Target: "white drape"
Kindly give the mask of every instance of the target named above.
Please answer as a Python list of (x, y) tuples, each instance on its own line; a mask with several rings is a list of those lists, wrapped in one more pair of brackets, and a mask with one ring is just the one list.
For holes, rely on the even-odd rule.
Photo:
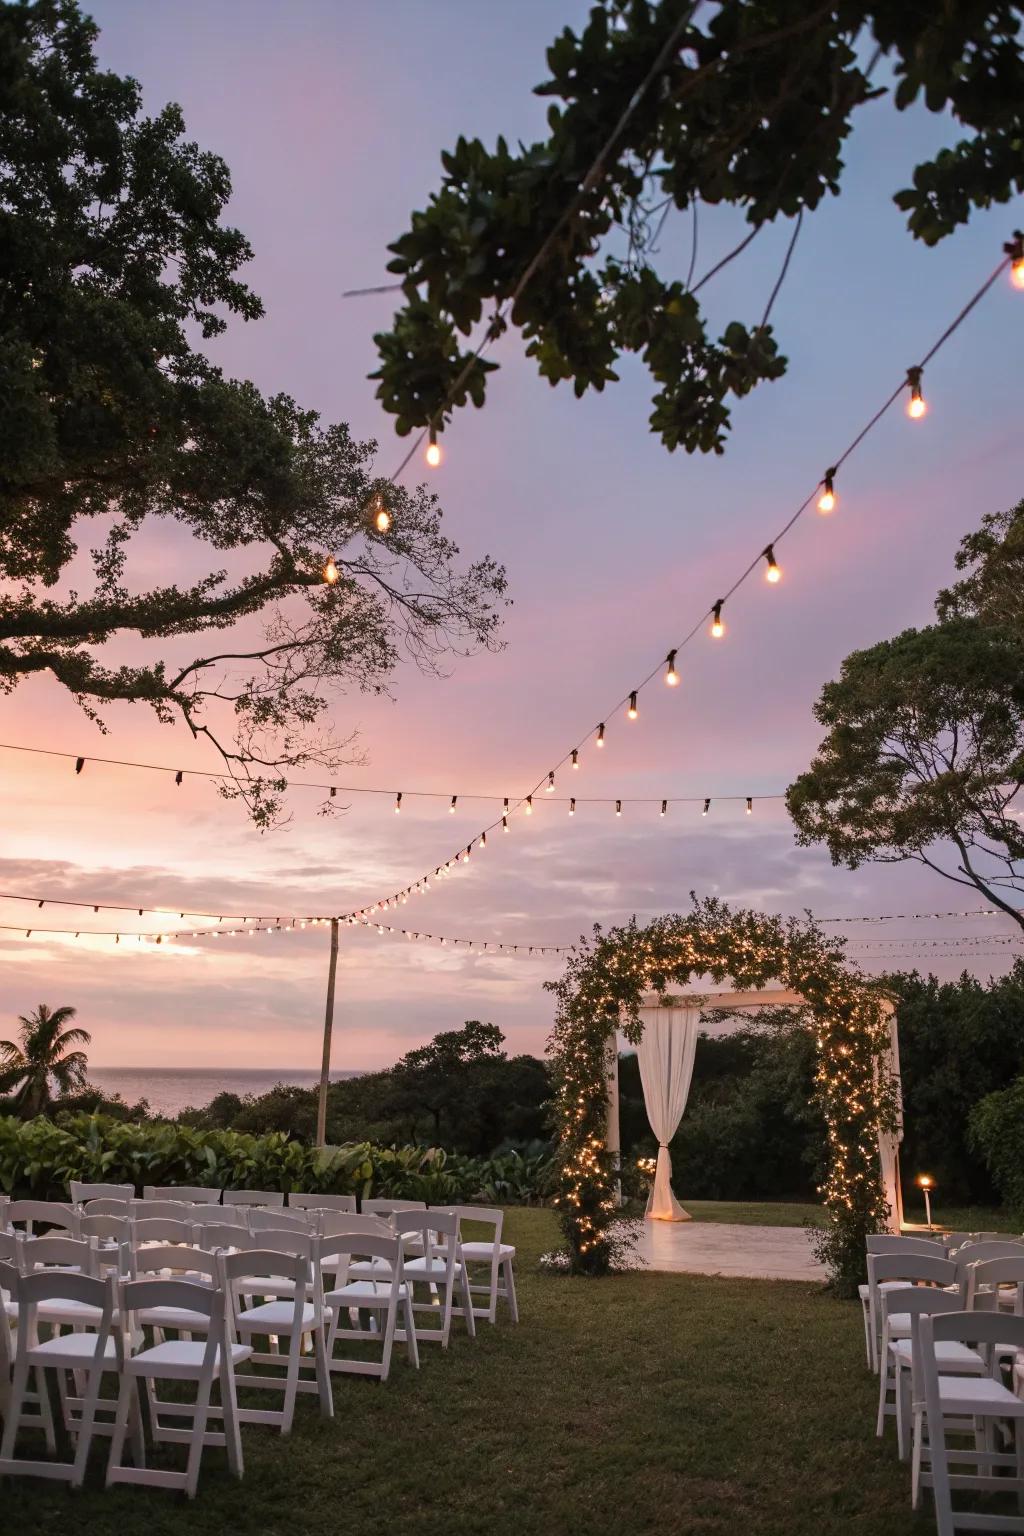
[(890, 1041), (888, 1055), (883, 1068), (891, 1074), (894, 1080), (897, 1098), (897, 1123), (895, 1133), (884, 1132), (879, 1134), (879, 1149), (883, 1192), (889, 1208), (888, 1226), (890, 1232), (899, 1235), (902, 1228), (903, 1210), (899, 1163), (899, 1145), (903, 1135), (903, 1116), (902, 1089), (897, 1027), (895, 1013), (890, 1010), (889, 1023)]
[(671, 1165), (668, 1147), (681, 1119), (688, 1096), (692, 1074), (700, 1008), (643, 1008), (640, 1014), (644, 1030), (637, 1052), (647, 1116), (659, 1144), (655, 1178), (646, 1213), (649, 1220), (684, 1221), (690, 1219), (675, 1197), (671, 1184)]

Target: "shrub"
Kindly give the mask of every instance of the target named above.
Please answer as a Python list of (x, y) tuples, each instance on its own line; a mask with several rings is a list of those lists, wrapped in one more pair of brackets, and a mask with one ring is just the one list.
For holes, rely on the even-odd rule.
[(1024, 1215), (1024, 1076), (1019, 1076), (1006, 1088), (988, 1095), (975, 1105), (969, 1117), (968, 1136), (971, 1147), (981, 1156), (1004, 1202), (1015, 1214)]

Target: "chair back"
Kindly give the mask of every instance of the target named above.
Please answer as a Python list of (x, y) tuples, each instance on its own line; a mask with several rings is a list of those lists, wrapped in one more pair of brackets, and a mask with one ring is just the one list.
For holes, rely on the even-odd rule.
[(444, 1264), (448, 1282), (452, 1280), (457, 1254), (460, 1225), (460, 1219), (454, 1210), (435, 1208), (428, 1210), (396, 1210), (392, 1217), (395, 1232), (402, 1239), (405, 1257)]
[[(490, 1208), (473, 1205), (454, 1205), (442, 1207), (428, 1207), (432, 1211), (436, 1209), (443, 1209), (454, 1212), (459, 1218), (461, 1222), (477, 1222), (493, 1228), (493, 1241), (496, 1246), (500, 1244), (503, 1226), (504, 1212), (501, 1208)], [(490, 1237), (484, 1240), (491, 1241)]]
[(165, 1307), (194, 1312), (210, 1318), (213, 1323), (222, 1315), (223, 1299), (219, 1289), (184, 1279), (162, 1278), (125, 1279), (120, 1282), (120, 1300), (123, 1313), (127, 1315), (143, 1312), (156, 1307)]
[(41, 1201), (27, 1199), (11, 1201), (6, 1218), (10, 1226), (23, 1225), (27, 1233), (32, 1234), (37, 1223), (73, 1234), (77, 1233), (81, 1214), (72, 1206), (63, 1202)]
[(134, 1201), (130, 1212), (134, 1220), (159, 1219), (165, 1220), (172, 1219), (181, 1222), (189, 1222), (193, 1220), (195, 1212), (191, 1202), (166, 1200), (143, 1200)]
[(370, 1235), (389, 1238), (394, 1236), (394, 1231), (390, 1223), (386, 1218), (372, 1215), (352, 1214), (346, 1212), (326, 1210), (320, 1216), (320, 1235), (323, 1240), (345, 1234), (355, 1234)]
[(308, 1234), (311, 1229), (311, 1218), (315, 1222), (316, 1212), (297, 1211), (291, 1212), (278, 1208), (254, 1207), (249, 1212), (249, 1229), (254, 1233), (260, 1233), (265, 1230), (283, 1231), (288, 1230)]
[(966, 1275), (966, 1307), (999, 1308), (999, 1287), (1011, 1284), (1016, 1287), (1013, 1312), (1017, 1315), (1024, 1315), (1024, 1252), (1019, 1256), (1006, 1256), (981, 1261), (968, 1267)]
[(95, 1199), (111, 1199), (127, 1201), (135, 1197), (135, 1185), (124, 1183), (92, 1183), (73, 1180), (68, 1184), (72, 1204), (82, 1204)]
[(307, 1231), (299, 1231), (292, 1228), (266, 1228), (252, 1233), (252, 1247), (245, 1252), (276, 1253), (301, 1258), (309, 1262), (315, 1258), (319, 1247), (319, 1238)]
[(360, 1204), (360, 1210), (362, 1214), (390, 1216), (397, 1210), (426, 1210), (426, 1201), (404, 1200), (383, 1198), (367, 1198), (362, 1200)]
[(194, 1224), (191, 1220), (184, 1221), (173, 1218), (164, 1218), (156, 1216), (133, 1221), (133, 1237), (136, 1244), (158, 1242), (190, 1245), (192, 1243), (195, 1229)]
[[(935, 1360), (933, 1345), (940, 1342), (959, 1342), (974, 1346), (999, 1345), (1001, 1354), (1013, 1348), (1024, 1351), (1024, 1317), (1004, 1316), (985, 1311), (975, 1310), (923, 1317), (921, 1321), (921, 1341), (923, 1357), (926, 1363), (931, 1350), (932, 1366)], [(997, 1375), (999, 1368), (998, 1357), (993, 1357), (992, 1373)]]
[(384, 1259), (390, 1267), (392, 1277), (396, 1284), (400, 1281), (400, 1257), (402, 1250), (401, 1240), (392, 1233), (386, 1235), (378, 1233), (357, 1231), (337, 1234), (320, 1242), (320, 1263), (323, 1270), (336, 1271), (336, 1284), (340, 1286), (344, 1281), (350, 1261)]
[(214, 1252), (193, 1246), (184, 1249), (176, 1245), (130, 1250), (128, 1257), (128, 1275), (133, 1280), (144, 1276), (170, 1271), (172, 1278), (188, 1276), (191, 1283), (200, 1284), (204, 1282), (194, 1277), (201, 1276), (215, 1286), (219, 1280), (219, 1269), (218, 1256)]
[(143, 1198), (148, 1201), (168, 1200), (193, 1204), (218, 1204), (220, 1199), (220, 1189), (200, 1186), (157, 1186), (145, 1185), (143, 1189)]
[(318, 1194), (294, 1192), (288, 1194), (287, 1207), (302, 1210), (329, 1211), (339, 1211), (355, 1214), (357, 1209), (356, 1196), (347, 1194)]
[(278, 1207), (284, 1207), (284, 1193), (279, 1191), (267, 1191), (238, 1189), (234, 1190), (224, 1189), (222, 1196), (223, 1206)]
[(0, 1256), (0, 1402), (3, 1402), (13, 1367), (15, 1352), (15, 1343), (9, 1316), (3, 1302), (4, 1296), (16, 1303), (20, 1278), (16, 1265), (5, 1257)]
[(257, 1245), (255, 1237), (250, 1233), (247, 1227), (233, 1223), (211, 1221), (195, 1223), (193, 1230), (195, 1240), (207, 1251), (230, 1249), (248, 1251)]
[(886, 1254), (917, 1251), (942, 1255), (944, 1244), (936, 1238), (886, 1234), (869, 1234), (866, 1239), (866, 1250), (868, 1254)]
[(99, 1197), (85, 1202), (83, 1210), (85, 1216), (112, 1216), (128, 1218), (132, 1215), (134, 1202), (132, 1199), (105, 1197)]
[(941, 1253), (928, 1255), (911, 1250), (890, 1254), (871, 1255), (868, 1259), (869, 1283), (876, 1288), (882, 1281), (905, 1280), (910, 1284), (923, 1283), (943, 1286), (957, 1283), (959, 1266), (955, 1260), (945, 1258)]
[(19, 1247), (24, 1238), (23, 1234), (14, 1232), (0, 1231), (0, 1262), (16, 1263)]
[(55, 1268), (65, 1272), (77, 1271), (89, 1277), (96, 1277), (97, 1252), (94, 1241), (85, 1238), (73, 1237), (63, 1233), (55, 1235), (25, 1236), (18, 1247), (18, 1260), (24, 1274), (30, 1274), (38, 1270)]
[(973, 1242), (962, 1245), (953, 1256), (958, 1268), (958, 1282), (965, 1294), (968, 1286), (972, 1267), (977, 1264), (1000, 1258), (1012, 1258), (1024, 1256), (1024, 1242), (1002, 1239)]
[(82, 1217), (80, 1223), (81, 1237), (92, 1238), (120, 1243), (131, 1241), (133, 1233), (132, 1221), (126, 1216), (89, 1213)]
[[(81, 1302), (98, 1308), (104, 1313), (108, 1330), (113, 1309), (114, 1290), (112, 1277), (100, 1278), (93, 1275), (61, 1269), (42, 1269), (21, 1275), (17, 1289), (19, 1308), (19, 1335), (33, 1335), (35, 1319), (31, 1314), (39, 1304), (55, 1300)], [(29, 1308), (30, 1316), (24, 1320), (21, 1309)]]

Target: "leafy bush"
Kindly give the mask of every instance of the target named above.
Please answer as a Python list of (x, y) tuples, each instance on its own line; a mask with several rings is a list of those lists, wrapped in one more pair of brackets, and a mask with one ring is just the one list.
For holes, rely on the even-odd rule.
[(166, 1123), (126, 1124), (103, 1115), (63, 1115), (58, 1123), (42, 1116), (27, 1122), (0, 1118), (0, 1190), (16, 1198), (65, 1198), (70, 1180), (132, 1182), (140, 1193), (144, 1184), (186, 1184), (220, 1188), (264, 1188), (311, 1192), (348, 1193), (441, 1202), (517, 1203), (546, 1198), (551, 1188), (551, 1154), (534, 1149), (481, 1159), (450, 1155), (440, 1148), (380, 1147), (367, 1143), (347, 1144), (321, 1152), (278, 1131), (259, 1137), (227, 1130), (207, 1131)]
[(971, 1146), (983, 1159), (1004, 1202), (1015, 1214), (1024, 1215), (1024, 1076), (1018, 1076), (1007, 1088), (990, 1094), (976, 1104), (969, 1117), (968, 1135)]

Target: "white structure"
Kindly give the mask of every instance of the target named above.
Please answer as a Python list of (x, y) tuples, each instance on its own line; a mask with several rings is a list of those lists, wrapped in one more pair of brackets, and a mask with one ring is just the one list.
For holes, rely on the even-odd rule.
[[(646, 1213), (650, 1220), (678, 1222), (690, 1219), (672, 1191), (669, 1145), (684, 1112), (691, 1082), (701, 1011), (713, 1008), (739, 1015), (767, 1007), (805, 1007), (805, 1001), (797, 992), (780, 988), (749, 991), (709, 992), (681, 996), (675, 1006), (663, 1007), (660, 994), (647, 994), (639, 1010), (644, 1032), (637, 1051), (647, 1116), (659, 1144), (655, 1178)], [(890, 1209), (889, 1226), (893, 1233), (900, 1233), (903, 1215), (899, 1175), (899, 1142), (902, 1138), (902, 1108), (897, 1030), (894, 1012), (889, 1005), (890, 1043), (888, 1066), (896, 1082), (899, 1101), (899, 1119), (896, 1134), (879, 1136), (879, 1151), (883, 1190)], [(609, 1103), (607, 1145), (614, 1156), (620, 1152), (617, 1036), (611, 1038), (608, 1051)]]

